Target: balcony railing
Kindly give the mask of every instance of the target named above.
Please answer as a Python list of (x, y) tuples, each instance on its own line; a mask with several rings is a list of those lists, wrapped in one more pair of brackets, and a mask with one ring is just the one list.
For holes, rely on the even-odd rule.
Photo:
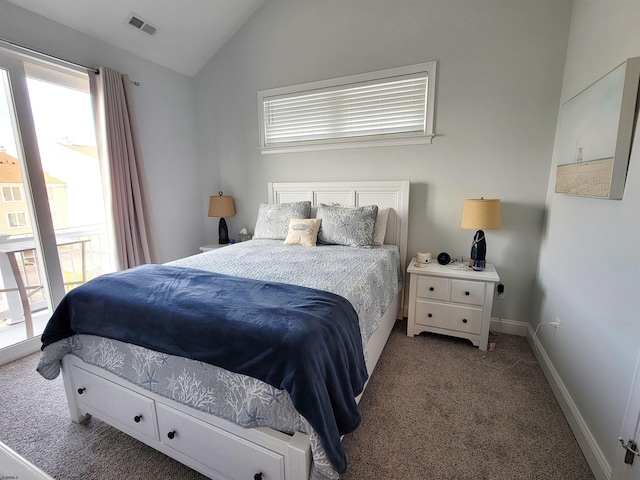
[[(28, 302), (30, 312), (36, 312), (47, 308), (46, 290), (43, 283), (44, 271), (36, 253), (33, 237), (29, 236), (8, 237), (5, 242), (0, 244), (0, 267), (3, 285), (0, 289), (0, 321), (3, 317), (8, 324), (24, 321), (24, 305)], [(102, 274), (113, 270), (108, 238), (104, 225), (94, 225), (86, 227), (60, 230), (56, 230), (59, 257), (66, 291)], [(13, 266), (17, 269), (21, 282), (24, 287), (23, 292), (19, 291)]]

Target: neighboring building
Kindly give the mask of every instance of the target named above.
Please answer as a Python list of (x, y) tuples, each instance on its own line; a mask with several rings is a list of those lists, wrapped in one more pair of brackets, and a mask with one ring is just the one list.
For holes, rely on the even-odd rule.
[[(0, 234), (13, 235), (23, 235), (32, 233), (32, 226), (29, 219), (29, 214), (22, 174), (20, 167), (19, 160), (0, 148)], [(70, 227), (67, 187), (65, 182), (44, 172), (48, 196), (54, 225), (56, 229)]]

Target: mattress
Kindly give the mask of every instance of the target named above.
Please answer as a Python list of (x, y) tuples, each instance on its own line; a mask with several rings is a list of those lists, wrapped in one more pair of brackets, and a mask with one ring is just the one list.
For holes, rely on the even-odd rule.
[[(88, 363), (105, 369), (134, 384), (186, 405), (231, 421), (244, 427), (269, 427), (290, 434), (299, 431), (309, 435), (313, 460), (311, 478), (338, 478), (321, 445), (317, 435), (305, 419), (294, 408), (288, 393), (258, 380), (198, 361), (170, 355), (114, 340), (90, 335), (76, 335), (51, 345), (44, 350), (38, 369), (47, 379), (57, 375), (58, 360), (67, 353), (72, 353)], [(168, 265), (198, 269), (248, 278), (301, 285), (335, 293), (349, 300), (358, 315), (364, 350), (366, 357), (366, 343), (378, 326), (386, 309), (402, 287), (399, 253), (395, 246), (366, 247), (353, 247), (330, 245), (311, 248), (285, 245), (279, 240), (251, 240), (172, 262)]]

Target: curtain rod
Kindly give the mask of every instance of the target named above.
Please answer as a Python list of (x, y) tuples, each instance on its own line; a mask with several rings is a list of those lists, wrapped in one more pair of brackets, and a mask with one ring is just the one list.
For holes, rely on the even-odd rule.
[(30, 54), (36, 54), (50, 60), (54, 60), (56, 62), (64, 64), (69, 65), (77, 69), (79, 68), (87, 71), (91, 71), (95, 73), (99, 73), (97, 69), (93, 67), (89, 67), (60, 58), (53, 55), (42, 52), (29, 47), (26, 47), (22, 45), (0, 38), (0, 42), (13, 48), (26, 52)]
[[(69, 65), (76, 69), (81, 69), (87, 72), (94, 72), (95, 74), (99, 74), (99, 70), (94, 67), (88, 67), (84, 65), (72, 62), (31, 48), (0, 38), (0, 44), (4, 44), (13, 49), (25, 52), (32, 55), (34, 54), (59, 63)], [(140, 86), (141, 82), (130, 80), (130, 83), (136, 86)]]

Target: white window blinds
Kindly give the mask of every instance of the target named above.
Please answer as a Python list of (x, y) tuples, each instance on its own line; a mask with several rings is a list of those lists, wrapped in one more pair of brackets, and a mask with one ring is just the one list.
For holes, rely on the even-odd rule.
[(418, 66), (405, 68), (403, 72), (391, 71), (377, 72), (386, 76), (372, 79), (376, 73), (339, 79), (266, 92), (258, 92), (261, 114), (261, 149), (265, 150), (304, 146), (308, 149), (319, 146), (337, 144), (405, 139), (420, 139), (422, 143), (432, 138), (432, 110), (433, 94), (429, 90), (435, 67), (434, 61), (431, 69), (401, 74), (408, 68), (416, 70)]

